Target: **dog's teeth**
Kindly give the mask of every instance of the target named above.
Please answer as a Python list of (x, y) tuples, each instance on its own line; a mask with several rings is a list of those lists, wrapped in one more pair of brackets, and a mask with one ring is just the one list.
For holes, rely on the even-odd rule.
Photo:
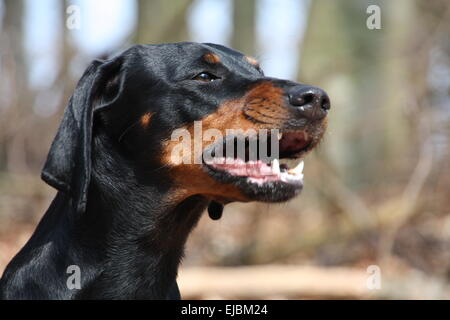
[(271, 163), (272, 173), (277, 175), (280, 174), (281, 170), (280, 172), (280, 167), (278, 159), (273, 159)]
[(283, 133), (279, 132), (278, 133), (278, 140), (281, 140), (283, 135)]
[(302, 173), (303, 173), (304, 165), (304, 161), (301, 161), (296, 168), (293, 169), (297, 172)]
[(296, 175), (302, 175), (304, 167), (304, 161), (301, 161), (296, 167), (288, 171), (288, 173)]
[(233, 158), (227, 157), (224, 162), (224, 163), (229, 164), (233, 164), (235, 163), (235, 159)]

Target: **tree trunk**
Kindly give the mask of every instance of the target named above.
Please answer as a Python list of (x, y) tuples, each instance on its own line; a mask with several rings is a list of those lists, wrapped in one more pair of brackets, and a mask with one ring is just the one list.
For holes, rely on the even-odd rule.
[(162, 0), (138, 0), (138, 22), (135, 39), (135, 43), (142, 44), (162, 43), (173, 42), (188, 41), (189, 37), (187, 29), (186, 17), (188, 9), (192, 2), (192, 0), (176, 0), (172, 1)]
[(233, 48), (242, 52), (248, 55), (255, 55), (256, 53), (255, 19), (256, 9), (256, 4), (255, 0), (234, 0), (233, 11), (234, 28), (232, 38), (231, 44)]

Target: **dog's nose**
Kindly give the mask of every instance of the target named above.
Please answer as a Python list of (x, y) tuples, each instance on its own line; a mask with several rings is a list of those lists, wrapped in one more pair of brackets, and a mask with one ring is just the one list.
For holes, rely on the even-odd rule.
[(295, 86), (290, 90), (288, 95), (290, 104), (295, 108), (296, 108), (300, 115), (308, 119), (313, 120), (320, 120), (324, 118), (330, 108), (330, 100), (326, 92), (320, 88), (309, 86)]

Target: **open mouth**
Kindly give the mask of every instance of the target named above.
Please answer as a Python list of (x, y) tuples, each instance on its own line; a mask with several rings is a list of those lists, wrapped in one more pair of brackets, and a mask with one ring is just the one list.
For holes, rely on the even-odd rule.
[[(241, 137), (228, 137), (221, 142), (207, 148), (211, 157), (204, 157), (204, 161), (210, 172), (215, 178), (224, 182), (232, 182), (229, 180), (239, 181), (240, 187), (245, 182), (256, 187), (261, 187), (269, 185), (287, 185), (296, 189), (301, 189), (303, 185), (303, 170), (304, 166), (303, 157), (305, 153), (312, 149), (312, 140), (305, 131), (276, 131), (276, 133), (265, 136)], [(228, 152), (227, 146), (232, 145), (231, 152)]]

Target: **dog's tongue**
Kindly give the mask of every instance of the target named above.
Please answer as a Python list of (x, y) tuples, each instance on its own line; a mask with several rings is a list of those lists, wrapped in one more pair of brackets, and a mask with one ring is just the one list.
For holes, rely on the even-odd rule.
[(259, 177), (266, 177), (274, 174), (271, 167), (265, 163), (259, 160), (246, 162), (240, 159), (214, 159), (214, 161), (210, 164), (214, 167), (226, 171), (232, 175), (239, 176), (245, 176), (258, 178)]

